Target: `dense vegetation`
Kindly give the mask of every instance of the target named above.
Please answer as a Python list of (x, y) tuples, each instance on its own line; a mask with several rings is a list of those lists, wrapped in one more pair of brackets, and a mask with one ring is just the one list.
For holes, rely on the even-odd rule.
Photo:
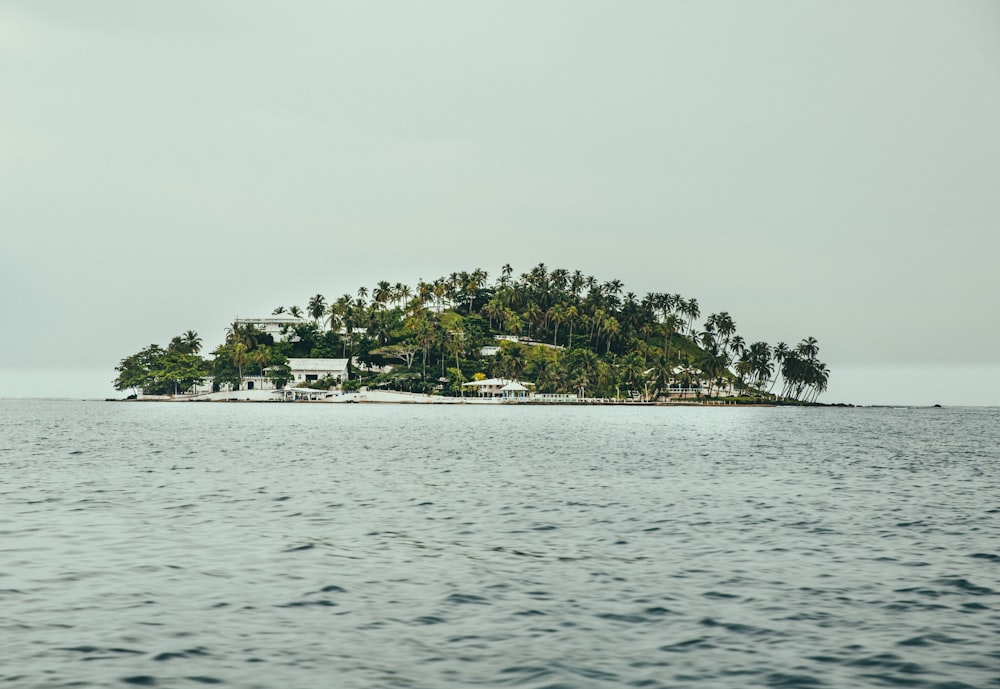
[(202, 384), (210, 372), (209, 363), (199, 355), (202, 344), (201, 339), (194, 331), (188, 331), (183, 335), (174, 337), (165, 349), (154, 343), (135, 354), (124, 358), (116, 368), (118, 376), (114, 382), (116, 390), (134, 389), (141, 390), (150, 395), (173, 394), (186, 391), (195, 385)]
[[(277, 342), (254, 328), (234, 323), (210, 363), (184, 347), (185, 337), (176, 338), (165, 351), (154, 345), (122, 361), (115, 385), (121, 390), (135, 386), (149, 392), (184, 390), (211, 374), (217, 384), (239, 385), (248, 372), (268, 377), (281, 387), (290, 380), (287, 357), (344, 357), (352, 361), (352, 382), (393, 389), (461, 395), (461, 384), (475, 378), (502, 377), (534, 382), (536, 392), (573, 393), (589, 397), (660, 398), (679, 388), (697, 389), (700, 397), (734, 393), (751, 398), (814, 401), (826, 388), (830, 371), (818, 359), (818, 343), (810, 336), (793, 348), (784, 343), (744, 342), (728, 312), (710, 313), (698, 330), (695, 325), (701, 315), (697, 300), (676, 294), (626, 292), (620, 280), (600, 282), (590, 275), (538, 265), (516, 278), (508, 264), (492, 284), (483, 270), (455, 273), (414, 287), (385, 281), (329, 301), (319, 293), (309, 299), (305, 308), (278, 306), (273, 314), (306, 319), (289, 327), (289, 339)], [(498, 353), (483, 355), (483, 347), (499, 346)], [(178, 360), (191, 366), (174, 365), (181, 355), (195, 358)]]

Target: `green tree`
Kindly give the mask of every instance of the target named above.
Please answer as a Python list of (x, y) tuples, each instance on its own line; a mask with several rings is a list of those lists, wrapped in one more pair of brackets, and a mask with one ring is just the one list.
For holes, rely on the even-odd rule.
[(196, 354), (179, 351), (167, 351), (165, 356), (160, 359), (158, 367), (153, 372), (160, 391), (176, 394), (190, 391), (194, 386), (203, 384), (208, 374), (208, 366), (206, 361)]
[(496, 354), (492, 367), (492, 372), (495, 377), (506, 378), (514, 380), (521, 380), (523, 376), (528, 363), (526, 353), (526, 348), (520, 344), (508, 341), (500, 341), (500, 351)]
[(180, 392), (186, 392), (196, 385), (204, 382), (208, 372), (208, 365), (206, 361), (191, 350), (190, 338), (183, 336), (173, 337), (167, 350), (156, 344), (150, 345), (139, 352), (124, 358), (115, 369), (119, 373), (113, 383), (117, 390), (131, 389), (137, 394), (140, 390), (145, 394), (153, 395), (176, 394)]
[(553, 341), (553, 345), (557, 345), (559, 325), (567, 320), (567, 312), (562, 304), (554, 304), (549, 311), (549, 317), (554, 324)]
[(566, 376), (573, 391), (578, 393), (582, 397), (588, 396), (588, 392), (592, 392), (596, 390), (598, 378), (598, 367), (600, 360), (592, 350), (584, 348), (578, 348), (569, 351), (566, 357)]
[(202, 340), (198, 333), (192, 330), (187, 330), (182, 336), (183, 341), (190, 353), (197, 354), (202, 350)]
[(234, 340), (219, 346), (213, 353), (214, 358), (212, 368), (214, 380), (217, 385), (230, 385), (233, 390), (242, 390), (244, 368), (250, 361), (250, 351), (242, 341)]
[(307, 310), (311, 318), (318, 323), (321, 318), (326, 314), (326, 302), (325, 297), (321, 294), (316, 294), (308, 301)]
[(287, 358), (283, 356), (276, 361), (273, 360), (267, 370), (268, 379), (273, 383), (276, 389), (282, 389), (294, 379)]
[(646, 368), (645, 364), (640, 356), (633, 352), (631, 352), (622, 357), (619, 371), (621, 379), (631, 390), (642, 393), (643, 399), (648, 398), (648, 380), (646, 374)]
[(409, 343), (404, 342), (402, 343), (388, 345), (371, 350), (370, 354), (380, 356), (386, 359), (403, 361), (406, 365), (408, 370), (411, 369), (416, 353), (421, 350), (419, 346)]
[(152, 390), (156, 381), (153, 372), (159, 365), (160, 361), (167, 353), (156, 344), (151, 344), (139, 352), (124, 358), (115, 369), (119, 374), (113, 382), (115, 389), (121, 391), (131, 388), (136, 395), (141, 391)]

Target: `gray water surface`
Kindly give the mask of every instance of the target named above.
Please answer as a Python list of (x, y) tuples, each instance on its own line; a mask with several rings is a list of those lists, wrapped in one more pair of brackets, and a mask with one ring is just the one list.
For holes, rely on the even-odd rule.
[(927, 687), (937, 689), (1000, 687), (1000, 409), (551, 408), (297, 404), (129, 404), (0, 400), (0, 687), (206, 686), (261, 687)]

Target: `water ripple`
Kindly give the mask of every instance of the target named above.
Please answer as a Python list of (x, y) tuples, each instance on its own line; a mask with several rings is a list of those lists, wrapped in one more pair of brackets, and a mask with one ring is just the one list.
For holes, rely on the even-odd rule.
[(334, 681), (338, 687), (609, 687), (693, 688), (910, 686), (925, 689), (978, 689), (996, 685), (1000, 516), (1000, 414), (997, 410), (615, 409), (434, 408), (339, 405), (159, 405), (1, 401), (4, 424), (0, 426), (0, 594), (4, 648), (0, 685), (49, 687), (320, 686)]

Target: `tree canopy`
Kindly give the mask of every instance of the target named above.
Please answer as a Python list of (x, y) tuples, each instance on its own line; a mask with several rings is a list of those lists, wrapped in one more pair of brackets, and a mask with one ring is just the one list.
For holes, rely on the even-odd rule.
[(121, 390), (131, 389), (135, 392), (142, 391), (146, 394), (175, 394), (189, 390), (196, 385), (204, 383), (210, 371), (208, 362), (198, 354), (201, 344), (196, 333), (189, 331), (182, 336), (174, 337), (165, 349), (156, 344), (152, 344), (136, 353), (123, 359), (115, 369), (119, 374), (113, 382), (115, 389)]
[(815, 401), (827, 386), (830, 371), (818, 358), (818, 342), (809, 336), (796, 346), (745, 341), (728, 311), (708, 314), (700, 327), (701, 310), (697, 299), (666, 291), (636, 295), (617, 279), (601, 281), (580, 271), (549, 267), (540, 263), (517, 277), (508, 263), (493, 282), (480, 267), (408, 286), (383, 280), (330, 299), (318, 293), (308, 298), (306, 308), (278, 306), (273, 313), (310, 319), (293, 325), (279, 342), (250, 326), (233, 323), (210, 363), (197, 356), (200, 340), (195, 332), (176, 337), (165, 351), (153, 345), (122, 361), (115, 387), (149, 390), (183, 389), (211, 372), (217, 383), (239, 386), (247, 374), (265, 376), (282, 385), (288, 382), (287, 357), (349, 358), (355, 379), (382, 387), (460, 395), (460, 383), (477, 375), (511, 378), (533, 383), (539, 392), (568, 393), (592, 397), (662, 398), (682, 393), (702, 397), (742, 395), (753, 398)]

